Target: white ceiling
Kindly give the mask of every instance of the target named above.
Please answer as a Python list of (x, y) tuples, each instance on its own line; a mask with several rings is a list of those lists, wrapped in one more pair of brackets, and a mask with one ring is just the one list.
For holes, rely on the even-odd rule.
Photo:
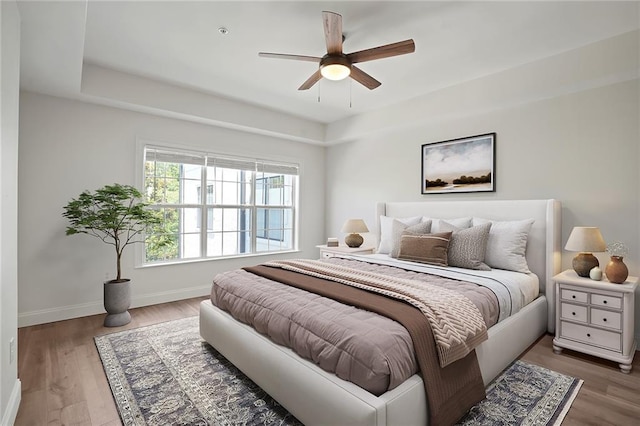
[[(71, 97), (78, 97), (83, 64), (93, 64), (284, 112), (322, 123), (329, 123), (370, 110), (394, 104), (444, 88), (531, 62), (639, 28), (638, 2), (378, 2), (234, 1), (230, 2), (148, 1), (125, 2), (92, 1), (46, 2), (19, 1), (22, 23), (22, 88), (29, 90)], [(342, 14), (346, 53), (412, 38), (416, 45), (416, 53), (359, 64), (360, 68), (382, 82), (382, 86), (372, 91), (348, 79), (341, 82), (322, 81), (307, 92), (296, 89), (317, 69), (315, 63), (259, 58), (259, 51), (323, 56), (325, 48), (321, 13), (324, 9)], [(228, 28), (228, 35), (219, 34), (218, 27)]]

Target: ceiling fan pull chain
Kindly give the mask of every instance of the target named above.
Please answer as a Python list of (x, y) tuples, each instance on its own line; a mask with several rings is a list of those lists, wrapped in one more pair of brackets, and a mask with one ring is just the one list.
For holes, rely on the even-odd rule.
[(349, 94), (349, 107), (352, 108), (352, 94), (353, 80), (350, 80), (349, 83), (350, 87)]
[(320, 103), (321, 98), (321, 94), (320, 94), (322, 83), (321, 83), (319, 84), (318, 85), (318, 93), (317, 102)]

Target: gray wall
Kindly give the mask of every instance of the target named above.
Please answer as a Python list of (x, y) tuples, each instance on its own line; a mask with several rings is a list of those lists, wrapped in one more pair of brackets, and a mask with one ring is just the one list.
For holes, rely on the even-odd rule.
[[(632, 276), (640, 274), (640, 176), (638, 167), (640, 139), (638, 60), (638, 32), (627, 37), (611, 39), (611, 49), (603, 49), (603, 44), (586, 47), (577, 52), (569, 52), (541, 65), (529, 64), (519, 69), (469, 83), (464, 92), (470, 96), (463, 97), (459, 86), (434, 94), (432, 103), (425, 99), (422, 111), (437, 111), (440, 104), (442, 113), (426, 114), (418, 120), (410, 121), (406, 117), (416, 114), (398, 105), (387, 116), (396, 117), (396, 125), (378, 129), (378, 135), (364, 134), (350, 142), (330, 147), (327, 154), (327, 231), (330, 236), (340, 236), (340, 225), (348, 217), (363, 217), (372, 230), (375, 224), (374, 207), (377, 201), (412, 201), (446, 199), (538, 199), (555, 198), (562, 202), (563, 246), (573, 226), (599, 226), (606, 241), (622, 241), (629, 247), (629, 253), (625, 260)], [(421, 144), (496, 131), (496, 193), (474, 194), (421, 195)], [(583, 74), (577, 75), (572, 86), (560, 85), (550, 76), (578, 66)], [(611, 70), (595, 79), (603, 60), (599, 52), (610, 53), (621, 46), (617, 63), (607, 63)], [(523, 87), (524, 82), (546, 96), (536, 98), (533, 92), (522, 92), (519, 99), (508, 92), (510, 87)], [(636, 297), (636, 334), (640, 336), (640, 297)], [(563, 268), (570, 268), (574, 253), (563, 251)], [(448, 114), (445, 109), (457, 102), (460, 115)], [(607, 253), (598, 253), (601, 265), (607, 265)], [(352, 123), (351, 129), (368, 120), (360, 116), (358, 123)], [(629, 64), (635, 67), (635, 72), (627, 73)], [(627, 76), (622, 79), (607, 76)], [(510, 102), (502, 102), (510, 95)], [(375, 241), (370, 233), (368, 241)], [(483, 94), (480, 99), (472, 94)]]
[(136, 267), (134, 248), (125, 250), (122, 264), (124, 276), (132, 279), (132, 298), (134, 307), (209, 294), (212, 279), (216, 273), (246, 265), (255, 264), (276, 257), (317, 257), (316, 245), (324, 237), (324, 147), (289, 141), (227, 129), (37, 94), (22, 92), (20, 106), (19, 231), (19, 322), (21, 326), (104, 312), (102, 305), (102, 281), (115, 275), (115, 256), (112, 247), (84, 235), (65, 237), (66, 221), (61, 215), (64, 204), (84, 190), (92, 190), (114, 182), (137, 185), (136, 176), (142, 161), (138, 148), (138, 139), (164, 142), (214, 152), (269, 159), (280, 159), (300, 164), (299, 253), (195, 262), (178, 265)]

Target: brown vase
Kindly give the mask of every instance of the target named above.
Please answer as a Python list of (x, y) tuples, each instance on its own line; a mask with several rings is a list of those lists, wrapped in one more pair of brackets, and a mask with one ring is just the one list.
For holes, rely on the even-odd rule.
[(611, 283), (615, 283), (619, 284), (624, 283), (628, 275), (628, 267), (624, 264), (622, 256), (611, 256), (610, 260), (605, 269), (605, 273), (608, 279)]

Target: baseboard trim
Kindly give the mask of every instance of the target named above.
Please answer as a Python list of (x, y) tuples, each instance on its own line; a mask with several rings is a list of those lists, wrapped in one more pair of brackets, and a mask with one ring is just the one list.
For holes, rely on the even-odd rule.
[[(89, 303), (63, 306), (35, 311), (24, 312), (18, 314), (18, 328), (82, 317), (101, 314), (105, 313), (102, 301)], [(205, 296), (210, 294), (211, 288), (210, 284), (205, 286), (201, 286), (169, 291), (140, 295), (132, 299), (131, 308), (146, 306), (197, 297)]]
[(5, 411), (0, 424), (3, 425), (13, 425), (15, 422), (19, 408), (21, 399), (21, 381), (18, 379), (16, 379)]

